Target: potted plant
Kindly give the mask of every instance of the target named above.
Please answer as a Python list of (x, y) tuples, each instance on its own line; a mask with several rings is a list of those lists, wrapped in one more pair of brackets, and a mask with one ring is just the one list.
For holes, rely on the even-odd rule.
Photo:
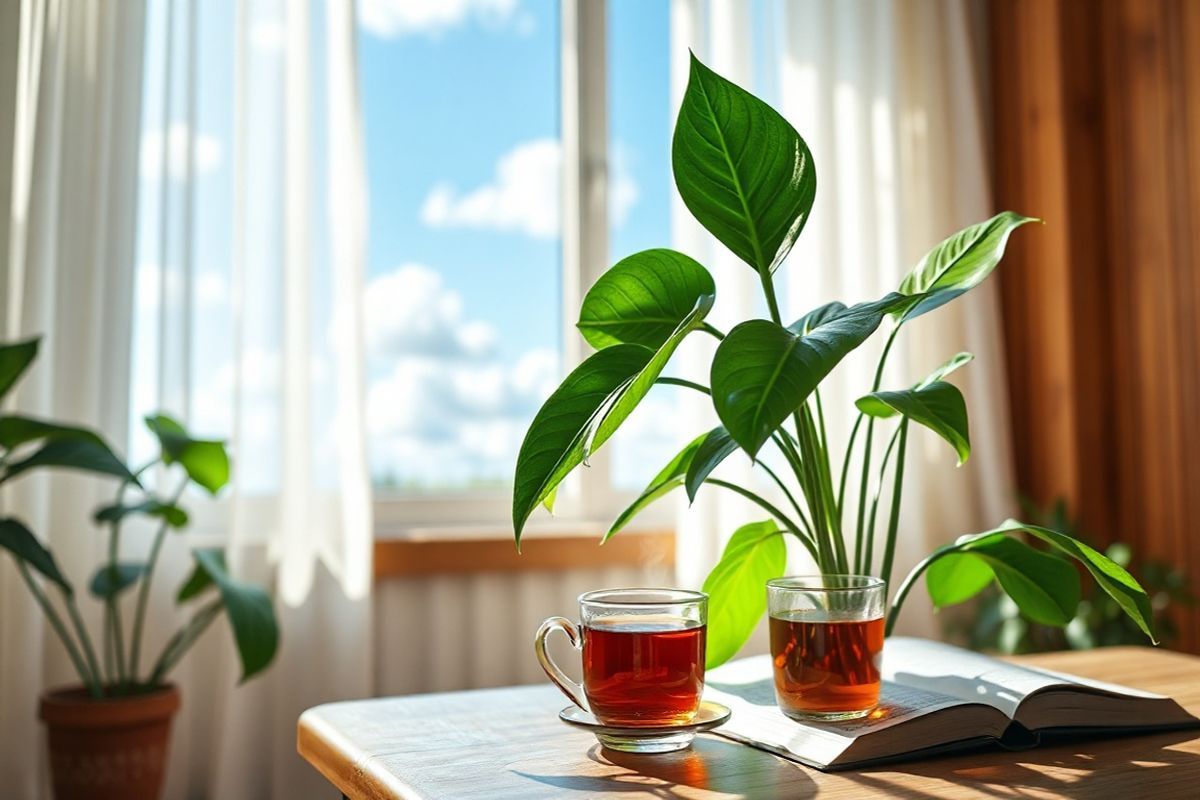
[[(513, 519), (517, 547), (526, 522), (540, 504), (551, 510), (558, 483), (607, 441), (647, 393), (659, 382), (686, 387), (709, 396), (721, 425), (697, 436), (673, 457), (606, 533), (610, 538), (651, 502), (682, 486), (692, 500), (705, 485), (737, 493), (761, 507), (768, 519), (736, 530), (703, 587), (710, 595), (708, 666), (720, 664), (738, 652), (766, 609), (764, 583), (786, 569), (785, 535), (800, 541), (823, 574), (854, 573), (880, 577), (890, 585), (899, 526), (906, 447), (915, 427), (927, 428), (953, 447), (961, 464), (971, 453), (964, 396), (944, 378), (973, 358), (960, 352), (911, 386), (882, 387), (884, 365), (901, 329), (979, 285), (998, 265), (1011, 233), (1034, 219), (1008, 211), (958, 232), (929, 250), (892, 294), (850, 306), (834, 301), (788, 321), (775, 296), (774, 277), (806, 224), (817, 192), (813, 157), (800, 135), (771, 107), (693, 58), (673, 138), (673, 170), (677, 188), (692, 216), (758, 275), (770, 318), (745, 321), (724, 332), (705, 321), (717, 295), (710, 272), (687, 255), (666, 248), (627, 256), (598, 279), (583, 299), (577, 328), (596, 351), (571, 372), (537, 412), (519, 452), (514, 478)], [(995, 581), (1032, 620), (1063, 626), (1073, 617), (1080, 597), (1080, 574), (1069, 562), (1024, 543), (1027, 534), (1079, 564), (1151, 639), (1152, 612), (1145, 591), (1125, 569), (1084, 543), (1048, 528), (1009, 520), (990, 530), (967, 535), (930, 553), (893, 591), (886, 627), (890, 634), (905, 598), (922, 575), (935, 606), (963, 602)], [(821, 380), (883, 325), (888, 331), (872, 384), (856, 404), (859, 413), (840, 459), (830, 450), (820, 389)], [(717, 339), (708, 385), (661, 375), (683, 338), (698, 334)], [(775, 504), (749, 488), (711, 477), (714, 468), (740, 449), (778, 486), (782, 500)], [(767, 445), (777, 450), (785, 469), (774, 469), (759, 457)], [(875, 461), (875, 446), (885, 427), (891, 427), (880, 463)], [(890, 485), (890, 501), (881, 509), (881, 489)]]
[[(222, 442), (193, 438), (179, 423), (161, 414), (144, 420), (159, 442), (160, 453), (148, 463), (129, 469), (97, 433), (86, 429), (16, 414), (0, 414), (0, 486), (40, 469), (65, 468), (112, 478), (118, 483), (111, 503), (96, 510), (93, 521), (107, 533), (107, 558), (95, 571), (86, 590), (103, 605), (103, 629), (97, 646), (82, 619), (76, 588), (60, 570), (53, 556), (19, 518), (0, 516), (0, 546), (15, 558), (17, 569), (68, 654), (81, 682), (79, 686), (47, 691), (41, 696), (40, 715), (47, 725), (52, 776), (56, 798), (157, 798), (160, 789), (171, 720), (180, 703), (178, 690), (168, 680), (172, 668), (222, 613), (229, 619), (245, 681), (269, 665), (277, 649), (278, 631), (271, 598), (262, 588), (231, 578), (220, 549), (194, 549), (194, 568), (175, 596), (177, 603), (195, 607), (192, 617), (171, 636), (154, 659), (143, 660), (145, 621), (154, 572), (166, 540), (188, 524), (188, 513), (179, 503), (189, 485), (216, 495), (229, 480), (229, 460)], [(37, 356), (38, 339), (0, 345), (0, 402)], [(135, 516), (152, 521), (156, 528), (146, 558), (132, 561), (120, 548), (122, 526)], [(153, 489), (143, 478), (157, 468)]]

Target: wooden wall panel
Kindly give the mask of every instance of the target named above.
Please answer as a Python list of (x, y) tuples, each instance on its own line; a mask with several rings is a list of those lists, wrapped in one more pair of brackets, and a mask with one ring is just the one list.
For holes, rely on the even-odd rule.
[[(1200, 519), (1200, 70), (1200, 3), (1176, 0), (993, 0), (990, 8), (996, 192), (998, 206), (1044, 217), (1047, 225), (1017, 239), (1000, 272), (1019, 487), (1040, 505), (1065, 497), (1085, 528), (1103, 541), (1125, 540), (1143, 554), (1172, 560), (1200, 581), (1200, 541), (1194, 520)], [(1200, 651), (1200, 615), (1183, 618), (1183, 647)]]

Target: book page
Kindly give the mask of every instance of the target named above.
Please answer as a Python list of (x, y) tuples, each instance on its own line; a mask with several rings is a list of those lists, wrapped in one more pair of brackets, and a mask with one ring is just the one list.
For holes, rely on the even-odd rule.
[(886, 730), (902, 723), (949, 707), (963, 705), (958, 699), (916, 687), (885, 681), (882, 687), (880, 705), (871, 715), (859, 720), (830, 723), (808, 722), (801, 724), (787, 717), (777, 708), (770, 656), (762, 655), (731, 662), (710, 672), (706, 679), (706, 698), (728, 705), (733, 713), (729, 722), (717, 729), (716, 733), (819, 766), (830, 765), (860, 737)]
[(950, 695), (963, 701), (982, 703), (996, 708), (1010, 718), (1014, 717), (1019, 703), (1031, 694), (1052, 687), (1070, 686), (1076, 682), (1039, 670), (1019, 666), (944, 643), (909, 637), (889, 637), (884, 648), (882, 674), (885, 680)]

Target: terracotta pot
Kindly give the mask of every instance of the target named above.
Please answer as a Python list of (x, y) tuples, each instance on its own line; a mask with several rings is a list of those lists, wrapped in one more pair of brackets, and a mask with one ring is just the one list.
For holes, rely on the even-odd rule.
[(181, 703), (178, 691), (172, 684), (150, 693), (120, 698), (92, 699), (82, 687), (47, 691), (41, 698), (39, 716), (47, 725), (53, 787), (56, 800), (157, 800), (160, 792), (172, 718)]

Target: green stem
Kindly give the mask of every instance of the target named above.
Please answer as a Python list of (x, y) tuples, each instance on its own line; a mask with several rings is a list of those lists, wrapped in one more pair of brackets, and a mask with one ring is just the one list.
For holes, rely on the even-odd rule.
[(710, 324), (706, 322), (700, 326), (699, 330), (712, 336), (719, 341), (723, 340), (725, 338), (725, 334)]
[[(858, 505), (856, 517), (856, 542), (862, 541), (872, 450), (874, 422), (874, 417), (869, 417), (868, 422), (862, 462)], [(874, 377), (871, 391), (875, 392), (879, 390), (886, 361), (900, 328), (898, 323), (892, 330), (887, 339), (879, 360)]]
[(926, 571), (931, 564), (939, 558), (958, 549), (957, 545), (949, 544), (935, 550), (913, 568), (902, 583), (894, 595), (887, 617), (885, 635), (890, 636), (897, 620), (903, 604), (907, 596), (919, 577)]
[(773, 284), (772, 276), (769, 269), (759, 269), (758, 271), (771, 318), (776, 324), (782, 326), (781, 316)]
[(702, 385), (685, 379), (672, 377), (660, 377), (655, 380), (655, 384), (673, 385), (692, 389), (706, 395), (711, 395), (711, 390), (707, 387)]
[(893, 449), (899, 438), (902, 428), (898, 426), (887, 446), (880, 467), (878, 480), (874, 497), (872, 501), (870, 514), (865, 536), (866, 546), (864, 564), (869, 573), (873, 560), (873, 545), (874, 541), (878, 506), (882, 492), (883, 482)]
[(91, 673), (98, 683), (102, 674), (100, 668), (92, 642), (75, 601), (74, 593), (60, 587), (64, 603), (80, 643)]
[[(139, 671), (140, 654), (143, 630), (149, 592), (155, 568), (168, 526), (168, 521), (164, 518), (155, 535), (149, 556), (145, 574), (139, 585), (132, 638), (129, 665), (132, 679), (136, 682)], [(189, 478), (185, 475), (177, 490), (171, 498), (170, 505), (176, 505), (187, 485)]]
[(906, 447), (909, 421), (906, 417), (901, 423), (900, 436), (897, 452), (897, 462), (894, 472), (895, 476), (890, 517), (881, 575), (885, 585), (889, 583), (892, 569), (901, 504)]
[(755, 503), (766, 511), (801, 540), (809, 551), (816, 559), (816, 554), (812, 542), (805, 538), (798, 525), (779, 509), (768, 501), (754, 493), (734, 484), (716, 478), (709, 478), (703, 481), (732, 491)]
[[(846, 482), (855, 441), (863, 419), (865, 415), (860, 411), (850, 433), (846, 447), (840, 476), (837, 503), (839, 518), (842, 514), (844, 507), (844, 501)], [(860, 543), (856, 542), (856, 550), (860, 547)]]
[(151, 687), (157, 686), (166, 675), (219, 614), (223, 608), (223, 601), (218, 598), (196, 612), (188, 622), (173, 635), (156, 661), (148, 682)]
[(756, 463), (768, 474), (783, 493), (797, 513), (801, 525), (806, 528), (811, 537), (812, 531), (811, 526), (803, 510), (785, 484), (771, 468), (763, 461), (760, 458)]
[(81, 680), (93, 698), (102, 698), (102, 689), (100, 683), (100, 676), (90, 671), (58, 612), (54, 609), (49, 599), (33, 577), (24, 561), (16, 561), (18, 570), (33, 596), (45, 615), (49, 623), (66, 650)]

